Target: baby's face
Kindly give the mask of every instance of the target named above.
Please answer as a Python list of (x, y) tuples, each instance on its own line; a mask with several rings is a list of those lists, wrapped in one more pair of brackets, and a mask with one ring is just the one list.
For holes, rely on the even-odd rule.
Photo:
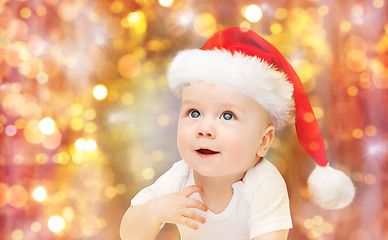
[(269, 124), (268, 117), (268, 113), (255, 101), (249, 97), (233, 89), (219, 85), (204, 82), (200, 82), (185, 87), (182, 94), (182, 104), (178, 127), (178, 149), (183, 159), (195, 170), (200, 174), (204, 176), (224, 176), (239, 175), (243, 176), (247, 170), (254, 166), (260, 158), (257, 153), (260, 145), (264, 130)]

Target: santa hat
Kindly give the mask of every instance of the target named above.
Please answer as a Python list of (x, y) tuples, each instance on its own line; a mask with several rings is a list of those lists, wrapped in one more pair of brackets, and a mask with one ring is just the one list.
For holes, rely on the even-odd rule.
[(278, 129), (295, 121), (296, 132), (301, 145), (315, 161), (316, 167), (309, 177), (308, 184), (312, 199), (323, 208), (334, 209), (345, 207), (353, 200), (355, 193), (355, 188), (349, 177), (342, 172), (334, 169), (329, 166), (322, 136), (310, 103), (299, 77), (285, 58), (273, 45), (251, 30), (234, 27), (217, 32), (199, 49), (192, 49), (179, 52), (172, 62), (168, 70), (168, 79), (171, 90), (179, 96), (185, 86), (198, 82), (208, 82), (226, 86), (239, 91), (251, 97), (266, 109), (271, 117), (274, 125)]

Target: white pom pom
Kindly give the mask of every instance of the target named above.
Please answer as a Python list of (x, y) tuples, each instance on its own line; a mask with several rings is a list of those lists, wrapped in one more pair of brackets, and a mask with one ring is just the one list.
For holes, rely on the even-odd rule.
[(311, 174), (308, 180), (308, 184), (311, 195), (314, 202), (320, 206), (327, 209), (337, 209), (342, 208), (346, 206), (351, 203), (354, 197), (355, 193), (355, 188), (352, 182), (349, 177), (342, 172), (338, 170), (332, 168), (328, 166), (322, 167), (317, 165)]

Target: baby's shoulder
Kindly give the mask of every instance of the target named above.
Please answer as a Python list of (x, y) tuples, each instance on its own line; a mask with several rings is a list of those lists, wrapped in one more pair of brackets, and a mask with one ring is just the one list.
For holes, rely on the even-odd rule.
[(243, 180), (243, 182), (245, 186), (245, 190), (250, 193), (253, 193), (258, 191), (262, 185), (269, 185), (273, 184), (276, 185), (280, 183), (281, 184), (285, 184), (285, 182), (282, 176), (278, 170), (272, 163), (265, 159), (262, 159), (257, 165), (249, 170), (248, 171), (245, 176)]

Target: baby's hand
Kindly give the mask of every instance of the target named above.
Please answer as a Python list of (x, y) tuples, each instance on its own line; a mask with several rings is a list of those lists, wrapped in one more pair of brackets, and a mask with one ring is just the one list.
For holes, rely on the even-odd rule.
[(181, 224), (191, 228), (197, 230), (199, 229), (199, 225), (193, 222), (192, 220), (202, 223), (206, 222), (205, 218), (191, 210), (188, 208), (196, 208), (204, 211), (208, 210), (205, 204), (200, 201), (190, 198), (189, 197), (194, 193), (203, 191), (202, 188), (196, 185), (193, 185), (186, 188), (181, 192), (174, 193), (162, 196), (153, 200), (154, 208), (155, 213), (158, 219), (162, 223), (168, 223)]

